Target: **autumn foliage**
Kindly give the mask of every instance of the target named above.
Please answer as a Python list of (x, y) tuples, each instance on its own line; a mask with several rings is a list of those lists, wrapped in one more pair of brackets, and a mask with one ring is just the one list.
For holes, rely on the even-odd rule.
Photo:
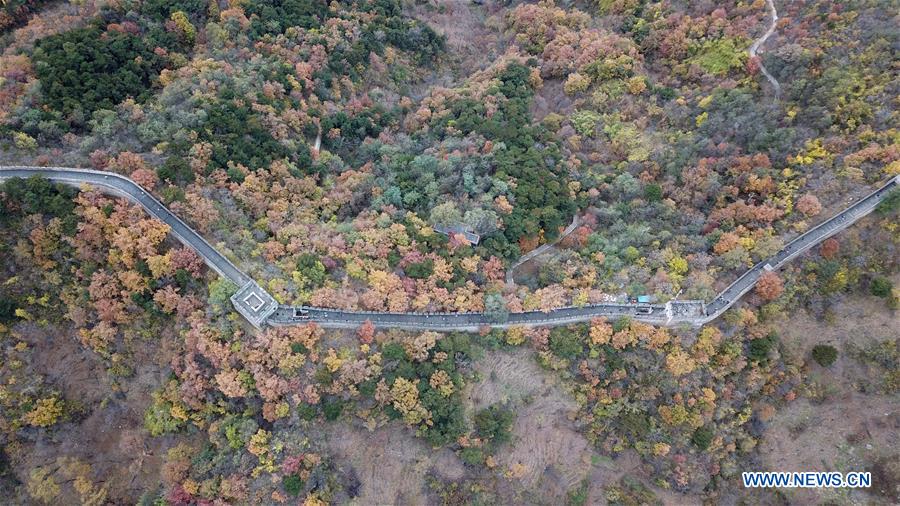
[[(483, 312), (500, 324), (513, 312), (626, 301), (635, 296), (711, 300), (720, 286), (771, 256), (847, 199), (900, 172), (892, 105), (897, 84), (891, 20), (878, 4), (776, 2), (781, 19), (763, 57), (748, 58), (747, 48), (769, 23), (765, 2), (538, 1), (476, 6), (466, 2), (244, 1), (43, 2), (11, 0), (0, 6), (0, 121), (8, 163), (92, 167), (132, 177), (283, 303), (363, 310)], [(311, 325), (255, 331), (229, 309), (230, 286), (137, 206), (86, 187), (78, 191), (32, 180), (7, 182), (0, 191), (0, 226), (7, 279), (0, 286), (3, 422), (8, 459), (25, 496), (12, 502), (134, 503), (105, 473), (67, 455), (23, 470), (22, 447), (72, 440), (70, 428), (110, 418), (101, 409), (134, 411), (136, 398), (148, 403), (119, 445), (147, 465), (166, 460), (160, 474), (134, 469), (135, 479), (161, 474), (165, 488), (143, 499), (174, 504), (367, 502), (344, 462), (335, 462), (334, 439), (318, 437), (323, 424), (350, 419), (335, 431), (365, 427), (371, 445), (390, 423), (467, 466), (463, 478), (449, 485), (437, 474), (428, 490), (450, 503), (520, 502), (536, 469), (505, 460), (522, 427), (504, 406), (470, 409), (466, 396), (488, 360), (512, 347), (566, 384), (572, 425), (604, 456), (629, 452), (668, 494), (705, 493), (707, 503), (730, 499), (709, 484), (724, 483), (753, 456), (772, 413), (813, 386), (800, 387), (800, 371), (782, 358), (771, 324), (779, 312), (804, 306), (818, 313), (860, 286), (892, 303), (890, 280), (896, 254), (881, 236), (896, 231), (888, 209), (777, 273), (762, 273), (753, 298), (702, 329), (660, 328), (624, 318), (551, 328), (480, 329), (478, 334), (395, 331), (368, 323), (334, 332)], [(103, 405), (69, 397), (36, 370), (49, 355), (34, 345), (37, 336), (76, 348), (99, 365)], [(620, 503), (653, 504), (652, 492), (623, 481), (582, 495)], [(520, 256), (555, 240), (577, 214), (579, 222), (572, 235), (508, 273)], [(580, 490), (567, 497), (538, 498), (546, 503), (579, 502)], [(761, 65), (782, 83), (776, 98)], [(483, 470), (511, 478), (498, 488)]]
[(782, 279), (777, 273), (770, 271), (765, 271), (760, 276), (755, 289), (756, 293), (765, 301), (770, 301), (779, 297), (783, 292), (784, 288)]

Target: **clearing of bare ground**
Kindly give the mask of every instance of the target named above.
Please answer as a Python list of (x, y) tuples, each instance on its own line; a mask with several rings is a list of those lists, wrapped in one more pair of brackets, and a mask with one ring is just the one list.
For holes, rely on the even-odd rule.
[[(775, 324), (782, 336), (782, 348), (788, 362), (807, 363), (809, 380), (821, 386), (818, 396), (839, 401), (849, 393), (877, 391), (882, 379), (882, 370), (853, 356), (860, 351), (873, 349), (880, 343), (900, 339), (900, 315), (897, 311), (889, 309), (883, 299), (865, 295), (854, 295), (836, 303), (828, 309), (825, 320), (802, 310), (793, 312), (789, 321), (783, 320)], [(831, 345), (839, 351), (836, 361), (828, 367), (822, 367), (811, 358), (811, 350), (818, 345)], [(900, 406), (900, 402), (896, 398), (892, 401), (895, 407)], [(895, 277), (893, 283), (900, 281), (900, 277)]]
[(896, 504), (898, 485), (896, 473), (874, 472), (875, 468), (889, 461), (897, 462), (900, 452), (900, 407), (895, 397), (844, 392), (839, 399), (816, 404), (804, 399), (794, 402), (773, 418), (760, 444), (761, 470), (784, 471), (874, 471), (872, 490), (832, 489), (786, 489), (784, 493), (792, 504), (821, 504), (830, 501), (842, 504), (850, 502), (874, 504)]
[(537, 498), (549, 500), (564, 498), (567, 491), (577, 485), (590, 472), (592, 451), (590, 444), (577, 429), (570, 416), (577, 408), (575, 401), (564, 391), (559, 381), (552, 375), (540, 368), (529, 350), (518, 350), (514, 352), (496, 352), (488, 354), (476, 364), (476, 369), (483, 380), (473, 386), (466, 397), (471, 402), (470, 413), (496, 403), (507, 404), (515, 413), (510, 446), (497, 452), (497, 464), (525, 491)]
[(418, 438), (408, 429), (396, 423), (370, 431), (363, 427), (341, 422), (329, 426), (326, 430), (328, 445), (336, 458), (337, 464), (349, 475), (355, 475), (360, 482), (358, 494), (353, 500), (353, 504), (363, 505), (378, 504), (410, 505), (427, 503), (426, 476), (432, 473), (442, 480), (451, 481), (460, 479), (466, 473), (462, 463), (453, 452), (447, 449), (432, 450), (425, 442)]
[(84, 349), (73, 331), (53, 326), (41, 328), (27, 322), (13, 329), (32, 348), (27, 373), (44, 376), (47, 385), (59, 391), (66, 402), (79, 406), (78, 413), (70, 420), (50, 429), (28, 428), (20, 430), (17, 444), (18, 450), (10, 455), (11, 468), (18, 481), (23, 484), (17, 495), (27, 497), (24, 488), (33, 469), (46, 467), (53, 470), (59, 467), (59, 458), (73, 458), (90, 466), (90, 482), (107, 487), (109, 501), (116, 504), (134, 503), (143, 492), (161, 487), (160, 471), (168, 448), (176, 443), (176, 436), (150, 438), (143, 425), (144, 413), (151, 400), (151, 392), (164, 382), (168, 373), (160, 364), (168, 363), (169, 347), (164, 344), (173, 337), (168, 335), (160, 346), (135, 346), (134, 374), (115, 383), (111, 381), (105, 365), (95, 354)]
[(505, 45), (499, 32), (489, 27), (489, 23), (497, 21), (491, 17), (497, 15), (501, 7), (494, 2), (488, 2), (480, 6), (469, 0), (441, 0), (416, 3), (410, 9), (408, 14), (426, 23), (438, 33), (446, 37), (447, 54), (446, 59), (447, 66), (427, 77), (426, 83), (418, 85), (414, 88), (413, 96), (418, 97), (427, 94), (430, 88), (436, 86), (452, 87), (457, 85), (467, 76), (484, 68), (502, 53)]
[[(496, 457), (498, 470), (503, 473), (511, 487), (509, 499), (525, 504), (563, 504), (571, 492), (586, 484), (588, 504), (606, 504), (604, 488), (618, 482), (625, 474), (641, 482), (648, 476), (642, 470), (639, 457), (634, 452), (624, 452), (614, 460), (596, 452), (571, 418), (578, 406), (556, 375), (543, 369), (536, 363), (533, 352), (527, 348), (508, 352), (490, 352), (475, 364), (482, 381), (472, 385), (466, 395), (469, 414), (496, 403), (504, 403), (515, 412), (511, 442), (498, 450)], [(665, 492), (651, 487), (658, 498), (666, 498)], [(669, 497), (674, 505), (685, 499), (674, 495)]]
[[(784, 471), (872, 471), (873, 487), (868, 490), (795, 489), (784, 491), (788, 501), (793, 504), (849, 503), (896, 504), (900, 499), (900, 470), (896, 464), (900, 459), (900, 400), (896, 393), (886, 395), (879, 387), (883, 379), (883, 370), (861, 360), (848, 351), (852, 348), (865, 349), (878, 343), (898, 339), (898, 316), (886, 307), (882, 300), (866, 296), (855, 296), (837, 304), (831, 311), (835, 316), (831, 324), (803, 312), (791, 317), (790, 324), (781, 326), (783, 349), (789, 357), (806, 361), (812, 393), (811, 398), (803, 398), (791, 403), (773, 417), (759, 447), (761, 470)], [(839, 352), (837, 360), (830, 367), (822, 367), (810, 358), (810, 350), (817, 344), (833, 345)]]
[(351, 504), (393, 504), (400, 505), (441, 504), (447, 491), (459, 488), (483, 491), (482, 498), (501, 504), (553, 505), (566, 503), (574, 491), (581, 489), (587, 504), (607, 504), (607, 490), (625, 479), (645, 487), (663, 504), (691, 504), (697, 500), (652, 486), (651, 472), (634, 451), (624, 451), (615, 459), (598, 454), (572, 418), (577, 408), (576, 402), (566, 390), (563, 379), (537, 365), (533, 350), (516, 349), (511, 351), (489, 351), (474, 363), (477, 380), (469, 384), (463, 394), (467, 417), (471, 421), (477, 411), (493, 405), (504, 405), (515, 413), (510, 442), (497, 448), (493, 454), (494, 466), (466, 466), (450, 448), (432, 448), (408, 428), (396, 422), (370, 430), (359, 421), (344, 421), (326, 425), (323, 429), (328, 448), (341, 474), (354, 477), (359, 485)]
[(400, 505), (441, 504), (441, 494), (458, 486), (485, 491), (485, 497), (504, 504), (564, 505), (570, 493), (586, 484), (587, 504), (606, 504), (606, 487), (617, 483), (626, 476), (646, 486), (665, 504), (684, 504), (685, 498), (649, 485), (650, 478), (636, 453), (627, 450), (614, 460), (603, 456), (594, 450), (570, 416), (577, 408), (575, 401), (566, 391), (561, 378), (537, 365), (532, 350), (518, 349), (513, 351), (489, 351), (474, 364), (479, 380), (470, 384), (463, 394), (468, 420), (472, 419), (476, 411), (497, 404), (504, 404), (515, 413), (511, 441), (495, 450), (495, 467), (466, 466), (450, 448), (432, 448), (408, 428), (396, 422), (370, 430), (361, 423), (344, 421), (329, 424), (323, 429), (328, 448), (341, 474), (354, 477), (360, 483), (351, 505), (385, 504)]
[[(849, 344), (860, 347), (891, 338), (900, 338), (900, 314), (888, 308), (884, 300), (871, 296), (852, 296), (837, 302), (829, 308), (829, 317), (825, 320), (802, 310), (791, 311), (789, 319), (785, 318), (774, 324), (782, 336), (783, 349), (789, 360), (797, 360), (808, 359), (813, 345), (828, 344), (843, 352)], [(852, 360), (844, 353), (840, 353), (836, 362), (828, 370), (833, 380), (851, 380), (859, 371), (860, 364)], [(823, 372), (822, 368), (815, 365), (812, 372)], [(900, 281), (900, 275), (892, 279), (895, 284)]]

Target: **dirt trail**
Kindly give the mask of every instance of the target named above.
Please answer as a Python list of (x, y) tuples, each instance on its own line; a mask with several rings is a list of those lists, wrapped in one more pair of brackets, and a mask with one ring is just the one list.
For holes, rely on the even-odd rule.
[[(751, 58), (755, 58), (760, 48), (775, 31), (777, 26), (778, 16), (773, 0), (766, 0), (767, 6), (772, 19), (770, 26), (766, 32), (751, 45), (748, 51)], [(775, 91), (776, 98), (781, 95), (781, 87), (778, 81), (767, 71), (760, 58), (759, 63), (760, 70), (772, 85)]]

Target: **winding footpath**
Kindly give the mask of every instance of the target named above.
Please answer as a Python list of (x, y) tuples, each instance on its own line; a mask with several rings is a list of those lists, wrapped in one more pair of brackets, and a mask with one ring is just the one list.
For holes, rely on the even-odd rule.
[(748, 50), (750, 58), (758, 58), (760, 70), (772, 85), (774, 89), (776, 97), (779, 97), (781, 93), (781, 87), (778, 81), (768, 71), (757, 54), (760, 48), (775, 31), (777, 26), (778, 17), (776, 9), (774, 5), (774, 0), (766, 0), (767, 5), (771, 19), (771, 23), (767, 31), (759, 38), (755, 40)]
[(367, 320), (382, 328), (453, 330), (473, 331), (483, 327), (507, 328), (513, 326), (553, 326), (588, 321), (596, 317), (616, 318), (625, 316), (656, 325), (701, 325), (716, 319), (754, 286), (763, 272), (777, 269), (831, 236), (845, 229), (873, 211), (888, 194), (900, 187), (900, 175), (896, 176), (880, 188), (836, 215), (794, 239), (775, 255), (759, 263), (742, 275), (710, 302), (696, 301), (671, 301), (665, 304), (600, 304), (552, 309), (548, 312), (532, 311), (511, 313), (502, 317), (480, 313), (401, 313), (343, 310), (302, 306), (298, 307), (279, 305), (255, 282), (150, 194), (129, 178), (108, 172), (62, 167), (15, 167), (0, 167), (0, 180), (38, 176), (77, 187), (87, 184), (112, 195), (122, 197), (139, 204), (151, 215), (168, 225), (176, 238), (196, 251), (211, 268), (241, 288), (231, 299), (237, 310), (255, 325), (297, 325), (312, 321), (323, 327), (336, 328), (355, 328)]

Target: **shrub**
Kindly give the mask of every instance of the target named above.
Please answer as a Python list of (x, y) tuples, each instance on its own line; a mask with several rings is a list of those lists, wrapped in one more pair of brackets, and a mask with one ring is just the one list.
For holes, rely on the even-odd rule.
[(703, 43), (698, 53), (691, 61), (697, 64), (705, 71), (714, 75), (723, 75), (728, 73), (731, 69), (743, 67), (745, 56), (745, 50), (743, 45), (738, 45), (734, 39), (727, 38)]
[(482, 449), (478, 447), (465, 447), (460, 452), (460, 458), (467, 464), (471, 466), (476, 466), (482, 464), (484, 461), (484, 457)]
[(661, 200), (663, 195), (661, 185), (654, 183), (646, 186), (644, 191), (645, 197), (649, 202), (657, 202)]
[(610, 504), (625, 504), (629, 505), (646, 504), (650, 505), (661, 504), (661, 502), (650, 489), (637, 479), (626, 474), (619, 480), (618, 484), (607, 486), (605, 495), (607, 500)]
[(590, 484), (587, 480), (583, 480), (574, 490), (570, 490), (567, 494), (566, 503), (567, 506), (582, 506), (588, 503)]
[(595, 112), (587, 110), (574, 113), (571, 118), (572, 123), (574, 128), (578, 134), (587, 137), (593, 137), (597, 125), (601, 118), (600, 115)]
[(635, 246), (629, 246), (624, 249), (623, 253), (623, 257), (629, 262), (633, 262), (637, 260), (640, 256), (640, 252)]
[(677, 97), (677, 93), (675, 89), (669, 87), (661, 86), (653, 86), (652, 91), (655, 94), (665, 101), (671, 100)]
[(620, 419), (622, 426), (635, 440), (640, 440), (646, 437), (652, 429), (652, 424), (651, 420), (645, 413), (639, 412), (628, 412), (621, 416)]
[(317, 410), (315, 406), (310, 404), (303, 403), (299, 405), (297, 409), (298, 415), (301, 420), (310, 421), (316, 418), (317, 414)]
[(26, 133), (22, 132), (15, 132), (13, 135), (14, 143), (15, 147), (22, 150), (28, 151), (32, 151), (36, 150), (38, 146), (37, 141)]
[(323, 412), (326, 420), (330, 421), (334, 421), (338, 419), (343, 411), (344, 405), (340, 400), (335, 399), (325, 401), (323, 408)]
[(433, 274), (434, 268), (434, 262), (430, 259), (426, 259), (421, 262), (413, 263), (409, 264), (404, 270), (409, 277), (417, 279), (424, 279), (429, 277)]
[(833, 364), (837, 360), (838, 352), (832, 345), (815, 345), (812, 350), (812, 357), (817, 363), (823, 367), (827, 367)]
[(572, 359), (582, 353), (583, 349), (580, 336), (576, 333), (564, 327), (560, 327), (552, 330), (549, 339), (549, 345), (554, 354), (560, 357)]
[(691, 439), (692, 443), (701, 450), (706, 450), (711, 443), (714, 436), (713, 430), (706, 425), (695, 430)]
[(767, 360), (770, 352), (777, 342), (777, 335), (771, 332), (770, 334), (762, 338), (751, 340), (748, 346), (748, 357), (751, 361), (756, 362), (765, 363)]
[(628, 89), (630, 94), (638, 95), (646, 91), (647, 87), (647, 83), (646, 79), (642, 76), (635, 76), (628, 79), (627, 84)]
[(569, 75), (564, 85), (564, 90), (566, 94), (571, 95), (585, 91), (590, 86), (591, 82), (590, 78), (576, 72)]
[(284, 489), (290, 497), (295, 497), (299, 495), (302, 490), (304, 485), (303, 480), (299, 476), (295, 475), (290, 475), (283, 478), (282, 483)]
[(48, 427), (56, 423), (63, 414), (64, 409), (63, 404), (57, 396), (41, 399), (37, 401), (31, 411), (25, 414), (24, 419), (28, 424), (37, 427)]
[(886, 298), (890, 296), (892, 292), (892, 284), (890, 280), (885, 278), (877, 277), (872, 280), (870, 287), (870, 292), (877, 297)]
[(490, 441), (492, 445), (499, 445), (508, 442), (510, 438), (510, 432), (515, 413), (503, 406), (493, 405), (485, 409), (479, 411), (474, 418), (475, 425), (479, 436)]

